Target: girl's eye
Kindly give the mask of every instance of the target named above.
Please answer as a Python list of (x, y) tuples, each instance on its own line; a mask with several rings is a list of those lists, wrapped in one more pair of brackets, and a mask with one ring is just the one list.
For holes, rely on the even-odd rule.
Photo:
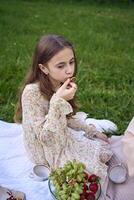
[(57, 66), (57, 68), (63, 68), (64, 66), (65, 65), (61, 65)]
[(70, 64), (74, 64), (75, 62), (73, 59), (70, 63)]

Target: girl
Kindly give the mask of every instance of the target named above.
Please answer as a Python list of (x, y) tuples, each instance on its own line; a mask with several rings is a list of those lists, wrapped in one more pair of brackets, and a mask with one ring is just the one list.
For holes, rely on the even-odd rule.
[(106, 135), (96, 130), (95, 126), (86, 124), (86, 122), (79, 120), (75, 114), (76, 110), (75, 95), (77, 90), (77, 86), (75, 82), (73, 82), (73, 77), (76, 76), (77, 68), (77, 63), (74, 49), (71, 43), (62, 37), (54, 35), (49, 35), (40, 39), (36, 47), (33, 59), (32, 67), (20, 97), (20, 102), (16, 114), (16, 120), (23, 118), (22, 119), (22, 125), (24, 133), (24, 139), (25, 147), (29, 156), (34, 163), (47, 165), (51, 170), (64, 165), (69, 160), (75, 159), (85, 164), (87, 169), (90, 173), (94, 173), (101, 177), (103, 183), (106, 179), (108, 166), (105, 164), (109, 161), (113, 154)]

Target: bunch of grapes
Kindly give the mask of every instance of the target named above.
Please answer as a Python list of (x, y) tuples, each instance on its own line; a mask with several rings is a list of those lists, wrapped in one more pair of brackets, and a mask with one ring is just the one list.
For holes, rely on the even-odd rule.
[(55, 188), (55, 192), (56, 199), (61, 200), (96, 200), (96, 196), (97, 192), (99, 189), (99, 177), (95, 175), (94, 174), (90, 175), (86, 172), (85, 165), (82, 163), (78, 162), (75, 160), (74, 160), (66, 163), (63, 168), (58, 168), (52, 172), (51, 173), (49, 177), (49, 178), (54, 186)]

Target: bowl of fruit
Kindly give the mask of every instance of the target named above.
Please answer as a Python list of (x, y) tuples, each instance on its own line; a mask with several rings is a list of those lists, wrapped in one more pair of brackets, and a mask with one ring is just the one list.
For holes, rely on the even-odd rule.
[(86, 169), (84, 164), (74, 160), (68, 162), (61, 168), (57, 168), (56, 170), (52, 171), (50, 175), (49, 174), (49, 179), (48, 183), (50, 192), (54, 200), (98, 200), (100, 196), (101, 192), (101, 189), (100, 178), (94, 174), (90, 174)]

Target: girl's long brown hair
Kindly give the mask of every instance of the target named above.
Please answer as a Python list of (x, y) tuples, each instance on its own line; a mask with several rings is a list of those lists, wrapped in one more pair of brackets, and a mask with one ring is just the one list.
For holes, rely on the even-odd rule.
[[(73, 53), (74, 53), (75, 63), (75, 68), (74, 77), (76, 74), (77, 68), (77, 64), (75, 52), (73, 47), (71, 43), (64, 38), (64, 37), (56, 35), (49, 35), (47, 36), (43, 36), (38, 42), (36, 46), (35, 51), (33, 57), (32, 65), (30, 71), (27, 76), (24, 84), (20, 92), (19, 99), (16, 109), (14, 117), (14, 121), (20, 123), (21, 123), (22, 119), (22, 111), (21, 96), (25, 85), (32, 83), (39, 82), (39, 85), (41, 93), (46, 97), (50, 100), (54, 92), (52, 89), (52, 85), (47, 75), (46, 75), (40, 70), (39, 65), (40, 64), (47, 65), (48, 61), (60, 51), (64, 49), (66, 47), (72, 49)], [(73, 99), (68, 102), (72, 105), (73, 111), (74, 115), (75, 114), (77, 107), (76, 103), (75, 102), (75, 96)]]

